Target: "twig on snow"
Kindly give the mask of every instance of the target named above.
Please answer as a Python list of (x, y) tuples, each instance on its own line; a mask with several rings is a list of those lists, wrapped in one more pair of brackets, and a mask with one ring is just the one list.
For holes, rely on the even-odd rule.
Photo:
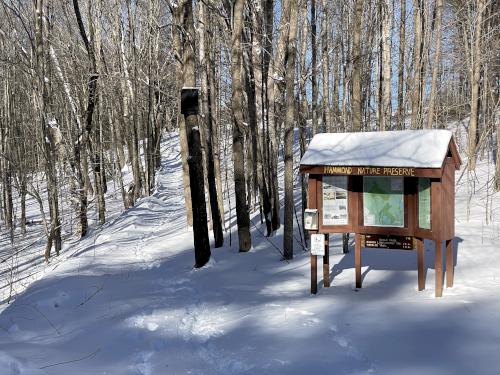
[(95, 357), (100, 350), (100, 348), (98, 348), (95, 351), (83, 357), (76, 359), (68, 361), (62, 362), (57, 363), (44, 366), (39, 368), (40, 369), (45, 369), (51, 367), (72, 363), (88, 359)]

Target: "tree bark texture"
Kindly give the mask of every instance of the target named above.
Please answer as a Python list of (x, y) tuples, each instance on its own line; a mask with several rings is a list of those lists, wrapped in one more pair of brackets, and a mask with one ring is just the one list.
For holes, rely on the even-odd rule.
[(217, 248), (222, 246), (224, 241), (222, 227), (222, 222), (219, 209), (216, 184), (212, 142), (213, 138), (214, 117), (211, 98), (213, 94), (211, 89), (212, 85), (208, 82), (212, 78), (210, 74), (211, 70), (211, 62), (209, 54), (211, 47), (209, 40), (209, 35), (207, 34), (206, 25), (209, 25), (206, 4), (200, 3), (199, 6), (201, 22), (199, 26), (200, 42), (200, 67), (202, 90), (202, 99), (204, 118), (202, 123), (205, 128), (206, 140), (206, 156), (207, 176), (210, 204), (212, 219), (212, 227), (214, 236), (215, 246)]
[(354, 11), (354, 18), (353, 22), (354, 26), (353, 37), (353, 49), (352, 53), (353, 57), (352, 88), (352, 101), (351, 105), (352, 109), (352, 129), (355, 133), (361, 131), (362, 127), (362, 115), (361, 70), (362, 66), (361, 53), (361, 38), (363, 18), (363, 0), (355, 0)]
[(469, 142), (468, 149), (468, 154), (469, 158), (468, 165), (469, 170), (475, 170), (477, 154), (477, 149), (478, 129), (480, 92), (481, 66), (481, 37), (482, 31), (483, 15), (485, 8), (485, 0), (478, 0), (477, 5), (474, 35), (474, 42), (472, 50), (471, 67), (471, 90), (470, 103), (471, 109), (468, 133)]
[(59, 203), (55, 152), (51, 134), (50, 133), (47, 113), (48, 93), (47, 83), (45, 79), (45, 70), (46, 60), (43, 34), (47, 32), (48, 28), (44, 24), (45, 17), (43, 13), (44, 9), (43, 0), (37, 0), (35, 4), (35, 36), (36, 68), (38, 81), (37, 90), (37, 94), (39, 117), (40, 124), (44, 138), (43, 146), (47, 179), (47, 183), (50, 218), (50, 227), (45, 254), (45, 259), (47, 263), (51, 255), (52, 244), (55, 248), (56, 254), (58, 256), (62, 246), (61, 233), (59, 214)]
[(438, 73), (440, 68), (441, 54), (442, 15), (443, 5), (443, 0), (436, 0), (435, 7), (435, 27), (436, 31), (435, 40), (435, 47), (433, 63), (432, 70), (432, 75), (430, 92), (430, 96), (428, 104), (428, 114), (426, 126), (428, 129), (435, 127), (435, 113), (437, 90), (438, 92), (437, 83)]
[(398, 73), (398, 92), (397, 90), (398, 97), (397, 104), (398, 102), (397, 112), (398, 129), (404, 129), (405, 125), (404, 121), (406, 116), (404, 96), (404, 81), (405, 59), (406, 37), (406, 0), (401, 0), (400, 5), (400, 16), (399, 39), (399, 50)]
[(413, 80), (411, 98), (412, 113), (411, 114), (411, 128), (416, 129), (421, 128), (422, 123), (421, 119), (422, 111), (422, 85), (423, 47), (424, 40), (423, 31), (423, 14), (424, 10), (423, 5), (423, 0), (413, 0), (413, 9), (414, 15), (413, 19), (414, 25), (413, 70)]
[(294, 183), (293, 172), (293, 151), (295, 118), (295, 99), (294, 90), (295, 72), (296, 50), (296, 41), (298, 17), (298, 5), (297, 0), (287, 0), (290, 4), (290, 9), (289, 28), (287, 46), (287, 54), (288, 58), (286, 70), (286, 115), (285, 119), (284, 160), (285, 167), (284, 180), (285, 193), (284, 202), (284, 244), (283, 246), (285, 259), (293, 259), (293, 222), (294, 200), (294, 191), (293, 187)]
[(312, 136), (314, 136), (318, 131), (317, 103), (318, 99), (317, 72), (317, 55), (316, 36), (317, 32), (316, 17), (316, 0), (311, 0), (311, 66), (311, 95), (312, 127)]
[(391, 37), (393, 12), (392, 5), (392, 1), (388, 0), (382, 0), (382, 13), (381, 17), (382, 27), (381, 44), (382, 46), (381, 51), (382, 55), (381, 62), (382, 66), (381, 70), (382, 74), (382, 80), (381, 84), (382, 88), (381, 115), (380, 130), (391, 130), (392, 107), (391, 102), (391, 68), (392, 64), (391, 57)]
[[(203, 162), (198, 117), (196, 114), (185, 115), (186, 130), (188, 141), (188, 151), (189, 173), (193, 218), (193, 232), (195, 252), (195, 268), (203, 267), (209, 260), (211, 256), (208, 232), (204, 183)], [(183, 61), (183, 67), (184, 87), (195, 87), (195, 48), (194, 41), (195, 33), (193, 21), (193, 15), (192, 0), (187, 0), (184, 5), (184, 21), (183, 23), (185, 32), (183, 43), (184, 48)]]
[(243, 101), (242, 60), (242, 49), (241, 42), (243, 27), (243, 13), (245, 4), (244, 0), (236, 0), (234, 4), (234, 9), (231, 50), (232, 101), (231, 101), (233, 116), (233, 155), (236, 208), (239, 246), (239, 252), (245, 252), (251, 249), (250, 222), (248, 208), (246, 204), (246, 187), (244, 157), (244, 134)]

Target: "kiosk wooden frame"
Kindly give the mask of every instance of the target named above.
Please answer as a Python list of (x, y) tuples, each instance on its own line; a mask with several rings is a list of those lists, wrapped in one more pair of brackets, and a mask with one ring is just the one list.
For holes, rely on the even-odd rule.
[[(442, 240), (446, 245), (446, 287), (452, 287), (454, 278), (454, 241), (455, 171), (460, 168), (461, 160), (451, 132), (444, 130), (407, 130), (381, 132), (316, 134), (300, 162), (300, 172), (309, 175), (308, 188), (308, 209), (318, 210), (317, 227), (310, 230), (310, 234), (325, 234), (325, 254), (323, 258), (323, 283), (325, 287), (330, 286), (329, 274), (328, 233), (355, 233), (355, 264), (356, 288), (362, 288), (361, 268), (361, 247), (417, 249), (418, 290), (425, 290), (424, 250), (423, 239), (435, 240), (435, 296), (442, 296), (443, 282)], [(387, 184), (401, 192), (394, 194), (396, 204), (400, 198), (403, 211), (398, 225), (377, 225), (373, 216), (364, 206), (364, 198), (370, 203), (373, 195), (365, 189), (369, 182), (377, 186), (376, 194), (380, 194), (378, 185)], [(311, 254), (311, 293), (317, 293), (317, 256)], [(330, 176), (343, 176), (347, 186), (339, 187), (341, 179), (333, 180)], [(327, 214), (323, 204), (326, 197), (331, 214)], [(342, 200), (327, 200), (338, 195)], [(371, 176), (380, 178), (374, 180), (366, 179)]]

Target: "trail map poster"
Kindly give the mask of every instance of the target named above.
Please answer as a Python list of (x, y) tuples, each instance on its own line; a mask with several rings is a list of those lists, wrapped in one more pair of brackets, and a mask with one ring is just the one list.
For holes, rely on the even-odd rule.
[(348, 203), (347, 176), (328, 176), (324, 175), (322, 184), (323, 214), (323, 225), (344, 225), (348, 224)]
[(430, 221), (431, 215), (430, 187), (430, 178), (418, 178), (418, 213), (419, 227), (426, 229), (431, 229)]
[(364, 226), (404, 227), (404, 190), (403, 177), (363, 177), (363, 184)]

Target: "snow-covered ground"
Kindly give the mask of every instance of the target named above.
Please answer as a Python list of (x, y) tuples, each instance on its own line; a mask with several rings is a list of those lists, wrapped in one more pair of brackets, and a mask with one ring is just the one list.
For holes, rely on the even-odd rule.
[[(426, 243), (427, 290), (417, 292), (416, 252), (383, 250), (363, 250), (363, 289), (354, 289), (354, 253), (342, 254), (339, 237), (334, 236), (330, 256), (332, 287), (321, 288), (315, 297), (309, 294), (309, 257), (297, 244), (295, 260), (285, 263), (272, 243), (282, 248), (281, 232), (269, 239), (265, 238), (257, 216), (253, 217), (252, 251), (238, 254), (236, 232), (233, 227), (231, 247), (226, 232), (224, 248), (213, 249), (211, 262), (203, 269), (193, 269), (194, 258), (191, 232), (186, 230), (179, 151), (176, 137), (167, 135), (162, 145), (163, 159), (155, 194), (138, 202), (135, 207), (117, 216), (83, 240), (67, 245), (60, 257), (47, 266), (37, 265), (16, 300), (7, 305), (3, 293), (0, 317), (0, 374), (389, 374), (500, 374), (500, 258), (498, 254), (500, 239), (500, 196), (486, 196), (485, 183), (491, 178), (493, 167), (484, 160), (477, 169), (475, 186), (468, 183), (467, 175), (457, 171), (456, 250), (455, 286), (444, 290), (443, 298), (434, 298), (434, 243)], [(15, 262), (33, 262), (32, 256), (20, 257)], [(37, 251), (42, 251), (43, 239)]]

